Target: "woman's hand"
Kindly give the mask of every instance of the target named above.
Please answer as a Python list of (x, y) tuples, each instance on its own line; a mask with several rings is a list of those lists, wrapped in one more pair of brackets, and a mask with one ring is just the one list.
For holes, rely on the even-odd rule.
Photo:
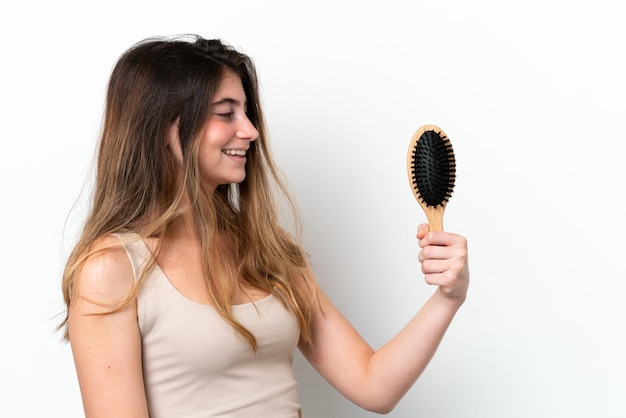
[(469, 275), (467, 241), (463, 236), (443, 231), (429, 231), (428, 224), (422, 224), (418, 226), (417, 236), (421, 250), (418, 255), (418, 259), (421, 264), (421, 269), (425, 276), (425, 281), (429, 284), (439, 286), (440, 293), (447, 299), (461, 305), (465, 299), (469, 283)]

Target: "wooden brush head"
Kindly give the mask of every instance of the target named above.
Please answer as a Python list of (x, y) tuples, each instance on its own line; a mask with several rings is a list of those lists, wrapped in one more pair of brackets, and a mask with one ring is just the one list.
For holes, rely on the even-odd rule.
[(427, 215), (431, 230), (443, 230), (443, 213), (453, 190), (456, 176), (456, 162), (451, 142), (443, 130), (435, 125), (424, 125), (417, 130), (410, 141), (407, 157), (407, 170), (412, 191), (416, 199)]

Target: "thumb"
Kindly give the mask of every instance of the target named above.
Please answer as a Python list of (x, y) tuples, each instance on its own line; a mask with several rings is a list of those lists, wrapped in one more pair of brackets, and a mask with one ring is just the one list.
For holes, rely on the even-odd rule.
[(419, 240), (423, 239), (429, 231), (429, 225), (424, 223), (423, 223), (419, 225), (417, 229), (417, 235), (416, 235)]

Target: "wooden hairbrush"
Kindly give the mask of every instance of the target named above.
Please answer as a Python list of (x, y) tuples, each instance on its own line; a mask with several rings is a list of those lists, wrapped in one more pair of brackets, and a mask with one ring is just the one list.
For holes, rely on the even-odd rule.
[(409, 180), (413, 194), (427, 216), (430, 231), (443, 231), (443, 217), (446, 205), (453, 191), (456, 175), (456, 163), (452, 144), (443, 130), (434, 125), (424, 125), (417, 130), (410, 141), (407, 158), (407, 167)]

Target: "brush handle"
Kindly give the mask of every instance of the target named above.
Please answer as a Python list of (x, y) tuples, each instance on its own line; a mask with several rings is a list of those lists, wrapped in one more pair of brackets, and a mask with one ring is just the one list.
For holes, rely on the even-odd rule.
[(430, 231), (443, 231), (443, 216), (445, 207), (443, 206), (434, 207), (430, 206), (422, 205), (422, 207), (427, 217)]

